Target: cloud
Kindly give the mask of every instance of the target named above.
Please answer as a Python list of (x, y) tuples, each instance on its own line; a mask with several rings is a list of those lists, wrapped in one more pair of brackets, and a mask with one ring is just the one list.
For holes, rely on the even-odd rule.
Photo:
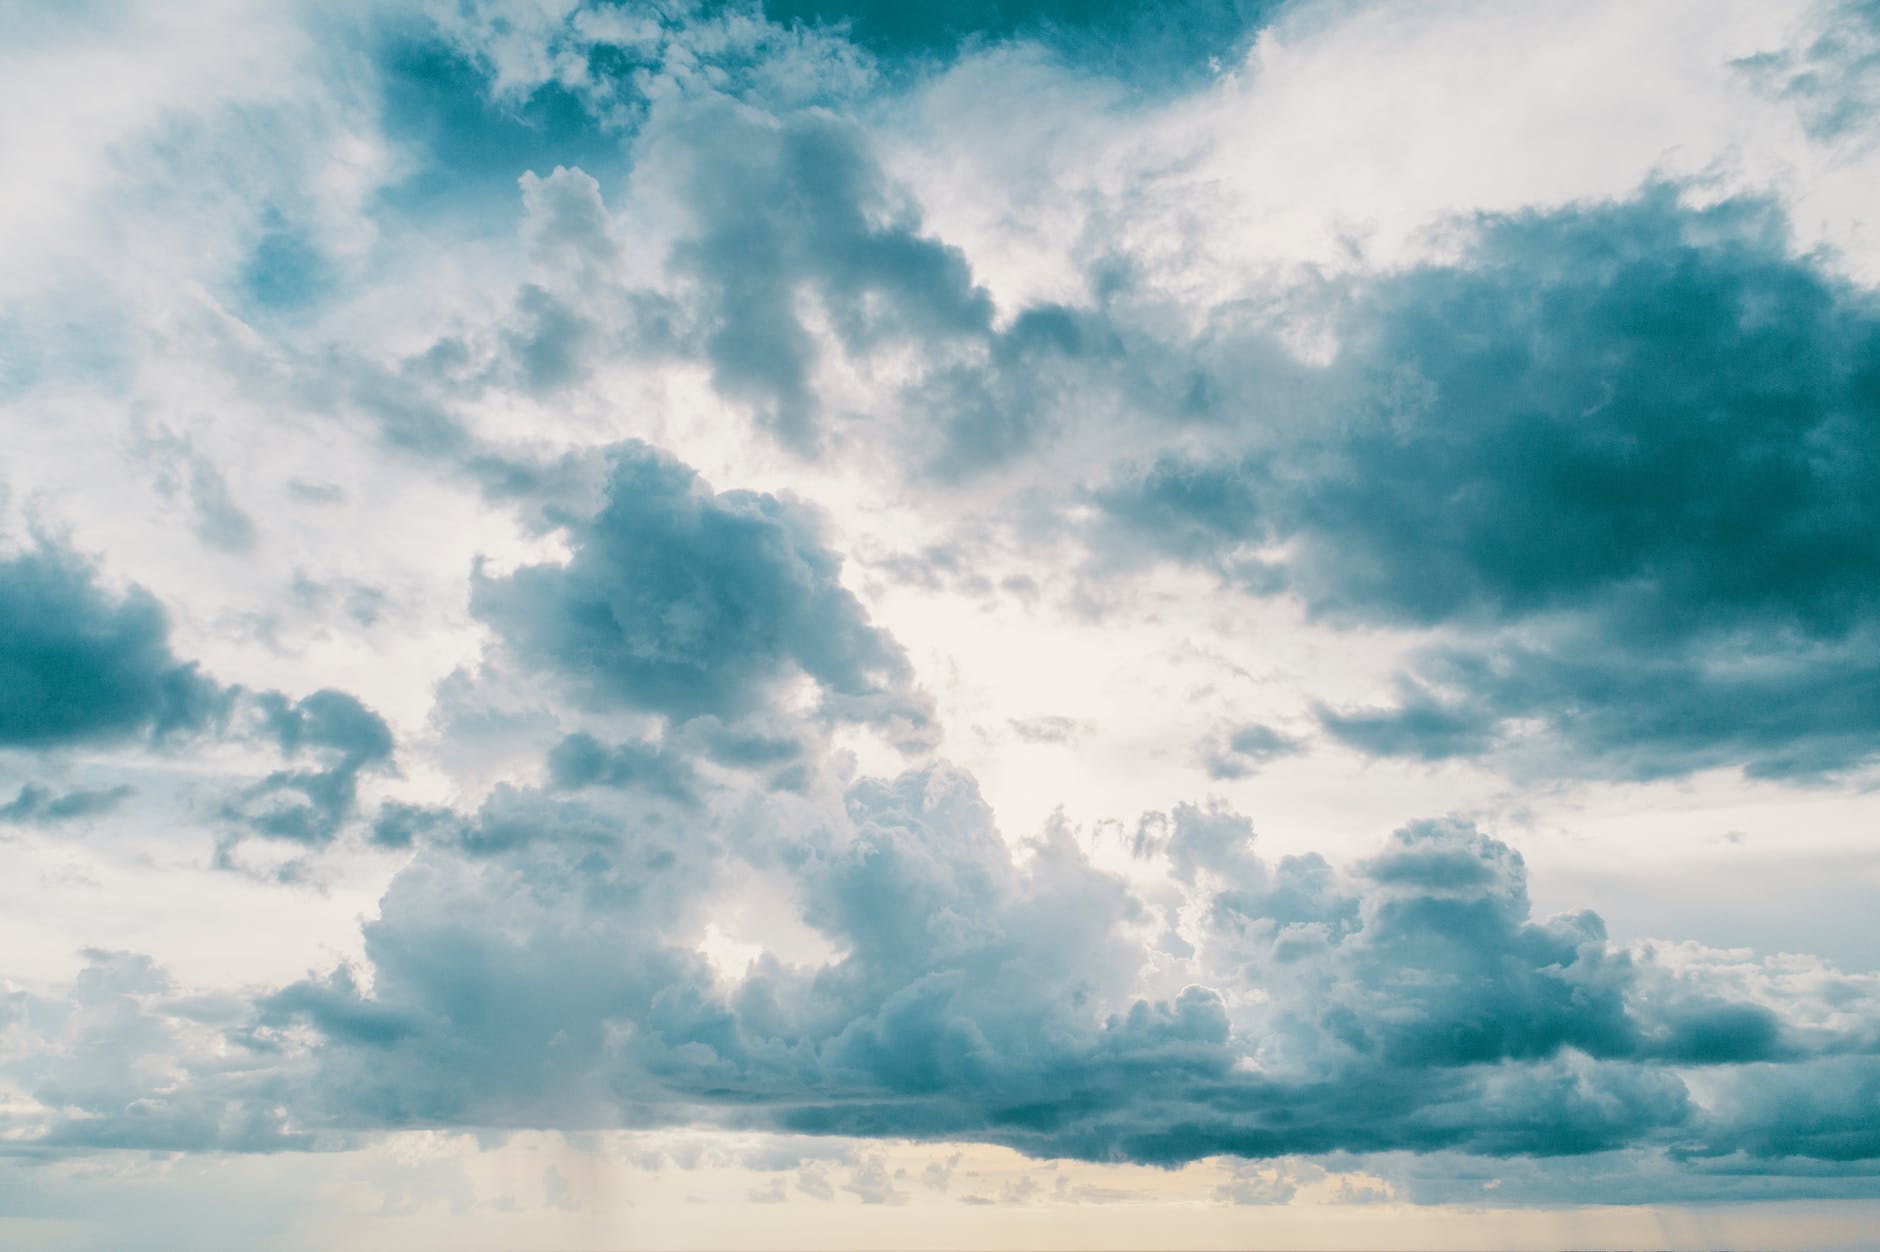
[(51, 824), (110, 812), (135, 793), (135, 787), (120, 785), (104, 789), (87, 790), (83, 789), (57, 794), (38, 784), (24, 785), (12, 802), (0, 807), (0, 822)]
[(822, 713), (834, 719), (878, 725), (904, 740), (921, 736), (930, 716), (898, 644), (869, 623), (860, 604), (839, 582), (839, 559), (821, 544), (814, 516), (801, 504), (748, 492), (714, 493), (690, 469), (641, 445), (627, 445), (608, 455), (606, 502), (596, 515), (567, 523), (573, 555), (566, 565), (530, 565), (503, 577), (480, 577), (473, 588), (472, 609), (501, 632), (522, 662), (566, 679), (576, 699), (593, 707), (633, 707), (680, 721), (702, 716), (734, 718), (760, 712), (799, 674), (817, 683)]
[(1075, 719), (1060, 715), (1041, 715), (1023, 719), (1011, 719), (1008, 723), (1015, 734), (1024, 742), (1036, 744), (1067, 743), (1074, 740), (1084, 727)]
[(1397, 706), (1320, 708), (1322, 726), (1367, 753), (1437, 759), (1504, 747), (1535, 723), (1557, 744), (1553, 768), (1636, 779), (1737, 764), (1753, 775), (1806, 776), (1846, 769), (1867, 759), (1880, 707), (1870, 620), (1880, 558), (1870, 481), (1880, 469), (1874, 421), (1880, 316), (1869, 294), (1788, 253), (1781, 216), (1767, 205), (1733, 200), (1696, 211), (1659, 186), (1634, 201), (1478, 218), (1458, 259), (1353, 284), (1337, 323), (1338, 351), (1317, 384), (1330, 418), (1233, 460), (1159, 459), (1096, 495), (1106, 524), (1172, 558), (1209, 565), (1254, 591), (1288, 590), (1327, 623), (1442, 630), (1406, 674)]
[(1875, 71), (1880, 68), (1880, 15), (1869, 0), (1841, 0), (1816, 6), (1816, 36), (1801, 49), (1759, 53), (1736, 63), (1736, 67), (1755, 84), (1795, 104), (1809, 133), (1819, 140), (1860, 145), (1872, 143), (1866, 127), (1880, 111), (1880, 91), (1874, 87)]
[(138, 587), (116, 596), (98, 584), (90, 566), (74, 553), (44, 544), (0, 562), (0, 747), (44, 748), (146, 735), (154, 739), (205, 728), (226, 710), (226, 694), (191, 664), (179, 661), (170, 650), (165, 612), (153, 597)]
[(1740, 1154), (1751, 1159), (1803, 1158), (1831, 1162), (1869, 1162), (1880, 1155), (1880, 1138), (1871, 1115), (1880, 1104), (1880, 1061), (1870, 1056), (1824, 1058), (1804, 1067), (1758, 1066), (1749, 1081), (1729, 1086), (1711, 1120), (1715, 1129), (1700, 1151), (1700, 1155), (1722, 1157)]
[(697, 282), (706, 355), (721, 393), (756, 404), (763, 420), (789, 445), (812, 452), (823, 439), (821, 416), (813, 382), (821, 347), (796, 312), (797, 293), (814, 294), (838, 344), (853, 354), (887, 341), (912, 340), (929, 353), (955, 337), (985, 333), (993, 311), (959, 251), (920, 233), (918, 215), (904, 199), (894, 197), (856, 127), (819, 114), (761, 120), (722, 105), (686, 113), (655, 135), (643, 160), (678, 181), (701, 232), (677, 244), (671, 262)]
[(246, 832), (307, 844), (331, 841), (356, 807), (358, 777), (363, 772), (391, 767), (394, 739), (384, 720), (349, 694), (329, 689), (317, 691), (293, 703), (276, 691), (254, 698), (265, 734), (275, 739), (284, 755), (291, 759), (305, 752), (324, 759), (318, 768), (277, 770), (245, 789), (228, 807), (224, 815), (239, 822)]
[(1216, 1188), (1214, 1194), (1216, 1199), (1238, 1205), (1288, 1204), (1298, 1191), (1302, 1181), (1316, 1181), (1323, 1176), (1323, 1170), (1309, 1163), (1302, 1166), (1291, 1161), (1271, 1162), (1236, 1161), (1229, 1164), (1230, 1178)]
[(1276, 5), (1255, 0), (1180, 0), (1148, 12), (1119, 0), (989, 0), (944, 6), (911, 8), (885, 0), (765, 0), (764, 11), (775, 22), (803, 21), (840, 27), (856, 41), (888, 61), (938, 61), (977, 45), (1022, 39), (1038, 41), (1085, 69), (1114, 74), (1160, 88), (1205, 74), (1210, 65), (1229, 60)]
[(690, 765), (683, 757), (669, 758), (659, 745), (635, 742), (608, 747), (583, 731), (563, 738), (548, 754), (547, 762), (552, 785), (572, 791), (591, 786), (648, 786), (680, 801), (691, 796)]
[(1270, 762), (1297, 753), (1302, 748), (1297, 740), (1261, 723), (1249, 723), (1228, 730), (1212, 739), (1204, 748), (1204, 763), (1210, 777), (1217, 780), (1230, 780), (1249, 776)]
[(897, 1187), (905, 1170), (898, 1170), (890, 1175), (885, 1158), (875, 1154), (860, 1161), (851, 1170), (849, 1180), (843, 1184), (843, 1189), (855, 1194), (864, 1204), (879, 1204), (898, 1205), (908, 1203), (908, 1194)]
[[(167, 616), (152, 595), (135, 585), (118, 596), (100, 586), (91, 567), (73, 552), (43, 542), (36, 548), (0, 562), (0, 747), (45, 752), (91, 744), (165, 749), (184, 736), (195, 744), (268, 742), (290, 759), (305, 754), (321, 759), (314, 769), (278, 769), (258, 781), (239, 786), (223, 805), (222, 816), (237, 823), (241, 832), (313, 844), (329, 842), (355, 810), (360, 773), (391, 768), (393, 737), (384, 720), (347, 693), (324, 689), (296, 701), (277, 691), (254, 692), (218, 683), (171, 652)], [(109, 812), (140, 790), (127, 782), (55, 795), (42, 785), (28, 784), (0, 812), (0, 820), (44, 825)]]
[[(1854, 1113), (1874, 1079), (1880, 996), (1871, 979), (1615, 947), (1595, 914), (1532, 918), (1521, 856), (1459, 820), (1412, 823), (1343, 874), (1316, 857), (1260, 858), (1249, 822), (1225, 810), (1182, 809), (1161, 819), (1191, 982), (1167, 999), (1137, 994), (1153, 912), (1125, 882), (1094, 868), (1062, 831), (1013, 856), (968, 777), (938, 767), (850, 785), (833, 810), (806, 796), (753, 830), (745, 807), (674, 806), (646, 788), (558, 793), (507, 788), (457, 837), (422, 840), (365, 928), (370, 983), (342, 967), (208, 1018), (236, 1047), (229, 1072), (203, 1063), (187, 1006), (144, 964), (127, 1044), (153, 1058), (99, 1094), (73, 1100), (70, 1082), (19, 1071), (44, 1105), (88, 1108), (81, 1123), (48, 1112), (35, 1141), (266, 1148), (416, 1127), (596, 1129), (702, 1123), (820, 1135), (984, 1141), (1042, 1156), (1173, 1165), (1217, 1154), (1442, 1153), (1494, 1158), (1647, 1152), (1654, 1160), (1735, 1158), (1769, 1175), (1870, 1159), (1877, 1150)], [(691, 943), (742, 862), (787, 881), (804, 919), (838, 951), (818, 966), (759, 956), (740, 980), (726, 982)], [(139, 1121), (155, 1069), (187, 1075), (161, 1099), (188, 1119)], [(861, 1160), (848, 1185), (888, 1203), (905, 1190)], [(1292, 1184), (1249, 1176), (1235, 1197), (1268, 1199)], [(504, 901), (500, 925), (485, 916), (489, 899)]]
[[(74, 528), (149, 587), (120, 590), (58, 543), (0, 558), (0, 726), (11, 868), (94, 883), (21, 922), (23, 960), (59, 964), (69, 917), (129, 927), (160, 897), (147, 955), (90, 950), (69, 989), (42, 966), (0, 991), (0, 1143), (12, 1155), (326, 1150), (404, 1131), (677, 1129), (824, 1137), (755, 1197), (919, 1204), (952, 1187), (952, 1165), (895, 1169), (878, 1140), (1004, 1144), (1036, 1157), (1172, 1166), (1229, 1153), (1220, 1200), (1415, 1198), (1585, 1200), (1875, 1194), (1880, 984), (1817, 961), (1613, 940), (1595, 912), (1536, 916), (1523, 857), (1482, 825), (1450, 816), (1400, 825), (1367, 856), (1266, 856), (1251, 819), (1210, 800), (1146, 815), (1120, 850), (1115, 815), (1169, 802), (1197, 769), (1277, 805), (1260, 820), (1306, 839), (1397, 803), (1389, 787), (1324, 786), (1307, 744), (1424, 762), (1476, 757), (1532, 780), (1655, 779), (1719, 767), (1810, 785), (1871, 762), (1879, 728), (1880, 317), (1830, 253), (1801, 255), (1771, 205), (1656, 185), (1617, 203), (1564, 199), (1634, 169), (1481, 179), (1449, 142), (1440, 98), (1408, 100), (1414, 211), (1343, 193), (1382, 170), (1363, 155), (1291, 206), (1288, 167), (1334, 145), (1282, 127), (1241, 148), (1205, 133), (1249, 104), (1348, 97), (1375, 48), (1544, 46), (1526, 26), (1352, 24), (1336, 4), (1231, 66), (1280, 6), (1247, 2), (676, 5), (470, 0), (420, 13), (327, 14), (225, 67), (190, 15), (135, 25), (134, 47), (15, 76), (21, 86), (161, 69), (163, 84), (102, 93), (36, 154), (77, 153), (74, 178), (30, 177), (20, 274), (86, 265), (0, 325), (5, 401), (36, 434), (7, 514)], [(1869, 46), (1847, 35), (1744, 69), (1789, 98), (1836, 161), (1861, 151)], [(1030, 840), (1001, 829), (972, 775), (931, 755), (943, 729), (913, 656), (987, 753), (1027, 743), (984, 769), (988, 796), (1113, 807), (1088, 841), (1063, 817)], [(225, 899), (268, 912), (310, 877), (335, 890), (328, 932), (205, 916)], [(236, 945), (274, 948), (275, 971), (240, 991), (183, 986)], [(1503, 206), (1405, 239), (1460, 184)], [(1049, 1200), (1036, 1179), (979, 1176), (960, 1203)], [(214, 553), (198, 572), (143, 512), (154, 476), (158, 510)], [(1592, 132), (1579, 87), (1544, 165)], [(1248, 606), (1156, 561), (1189, 566), (1280, 606)], [(1381, 251), (1318, 205), (1383, 216)], [(187, 616), (201, 663), (177, 657), (164, 604)], [(267, 886), (208, 875), (292, 856)], [(549, 1204), (600, 1193), (540, 1171)], [(1120, 1199), (1063, 1173), (1057, 1201)], [(1274, 185), (1244, 203), (1230, 165)], [(257, 449), (302, 477), (254, 478)], [(1398, 643), (1394, 673), (1356, 673)]]
[(38, 1103), (10, 1108), (6, 1119), (10, 1133), (35, 1150), (53, 1153), (108, 1148), (263, 1151), (316, 1145), (284, 1124), (279, 1102), (289, 1089), (288, 1076), (280, 1070), (278, 1050), (260, 1045), (241, 1029), (250, 1007), (237, 997), (180, 996), (166, 974), (144, 955), (90, 949), (66, 999), (32, 999), (26, 1014), (28, 1028), (0, 1062), (10, 1078), (34, 1091)]
[(1425, 687), (1412, 681), (1399, 681), (1399, 704), (1386, 709), (1364, 709), (1345, 712), (1324, 706), (1317, 708), (1318, 721), (1337, 739), (1372, 756), (1411, 758), (1432, 761), (1484, 753), (1495, 744), (1496, 714), (1460, 701), (1445, 701)]
[(176, 494), (180, 487), (187, 496), (195, 516), (195, 534), (207, 546), (230, 554), (251, 551), (255, 542), (254, 520), (232, 500), (225, 478), (215, 465), (184, 438), (169, 436), (149, 438), (147, 444), (157, 468), (160, 485), (166, 495)]
[[(1618, 1205), (1872, 1198), (1877, 1191), (1870, 1164), (1790, 1158), (1779, 1162), (1736, 1154), (1712, 1159), (1632, 1148), (1592, 1153), (1572, 1158), (1485, 1158), (1456, 1153), (1385, 1154), (1362, 1158), (1362, 1167), (1386, 1180), (1399, 1197), (1416, 1204), (1480, 1204), (1502, 1207), (1574, 1204), (1579, 1197), (1598, 1196), (1601, 1202)], [(1361, 1164), (1357, 1159), (1333, 1157), (1329, 1164)]]

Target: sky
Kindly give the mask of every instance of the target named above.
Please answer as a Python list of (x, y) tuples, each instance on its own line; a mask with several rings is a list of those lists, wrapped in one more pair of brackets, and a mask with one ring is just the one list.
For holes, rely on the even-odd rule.
[(19, 1249), (1880, 1247), (1880, 326), (1880, 6), (1814, 0), (1169, 0), (652, 0), (0, 0), (0, 1244)]

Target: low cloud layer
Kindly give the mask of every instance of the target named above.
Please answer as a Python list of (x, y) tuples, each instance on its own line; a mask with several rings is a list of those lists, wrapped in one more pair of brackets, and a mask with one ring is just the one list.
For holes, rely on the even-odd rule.
[[(1376, 856), (1341, 873), (1317, 857), (1259, 858), (1246, 820), (1218, 810), (1157, 816), (1150, 844), (1183, 888), (1152, 905), (1060, 839), (1013, 860), (967, 778), (930, 769), (846, 788), (839, 821), (813, 809), (761, 840), (679, 819), (651, 796), (573, 803), (522, 793), (493, 801), (475, 818), (481, 842), (426, 844), (366, 928), (371, 991), (346, 967), (243, 1004), (181, 997), (136, 957), (97, 954), (71, 1005), (20, 1003), (35, 1049), (10, 1069), (49, 1113), (15, 1120), (16, 1142), (193, 1150), (337, 1146), (376, 1131), (430, 1127), (588, 1129), (706, 1123), (816, 1134), (993, 1141), (1039, 1156), (1173, 1165), (1207, 1156), (1451, 1151), (1477, 1156), (1570, 1157), (1625, 1151), (1692, 1161), (1732, 1159), (1832, 1178), (1880, 1150), (1860, 1109), (1880, 1076), (1874, 980), (1822, 968), (1742, 967), (1723, 954), (1614, 947), (1595, 913), (1534, 919), (1519, 854), (1463, 822), (1428, 822), (1396, 831)], [(699, 926), (715, 887), (751, 858), (788, 879), (805, 921), (843, 954), (815, 968), (762, 957), (741, 980), (727, 981), (680, 937)], [(146, 1041), (150, 1071), (93, 1073), (100, 1029)], [(1147, 965), (1193, 981), (1165, 998), (1137, 998), (1130, 988)], [(504, 900), (501, 927), (484, 924), (480, 901)]]

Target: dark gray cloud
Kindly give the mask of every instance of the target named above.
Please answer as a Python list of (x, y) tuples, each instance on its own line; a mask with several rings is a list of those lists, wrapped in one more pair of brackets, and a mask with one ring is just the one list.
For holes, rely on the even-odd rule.
[(992, 473), (1045, 449), (1094, 418), (1131, 403), (1142, 386), (1139, 369), (1116, 323), (1101, 310), (1089, 311), (1043, 303), (1021, 309), (1006, 329), (982, 334), (957, 359), (938, 358), (923, 376), (908, 386), (901, 400), (912, 416), (906, 436), (912, 439), (916, 472), (945, 483), (965, 482)]
[(38, 748), (143, 735), (159, 738), (206, 727), (226, 711), (226, 694), (191, 664), (180, 661), (170, 650), (165, 612), (150, 594), (135, 586), (120, 596), (100, 587), (90, 566), (74, 553), (43, 543), (36, 548), (0, 561), (0, 747)]
[(421, 805), (398, 801), (388, 801), (380, 805), (373, 819), (369, 836), (371, 843), (388, 848), (407, 848), (421, 837), (446, 837), (461, 829), (461, 821), (453, 811), (442, 807)]
[(1729, 1129), (1729, 1137), (1704, 1143), (1696, 1154), (1710, 1158), (1741, 1156), (1751, 1159), (1799, 1158), (1832, 1162), (1870, 1162), (1880, 1156), (1880, 1128), (1874, 1115), (1880, 1112), (1880, 1061), (1869, 1051), (1867, 1055), (1823, 1058), (1806, 1066), (1782, 1067), (1767, 1065), (1754, 1067), (1745, 1082), (1730, 1086), (1713, 1115), (1714, 1122)]
[(1341, 711), (1320, 704), (1317, 713), (1320, 724), (1336, 738), (1370, 755), (1435, 761), (1485, 752), (1495, 745), (1497, 718), (1493, 711), (1457, 700), (1445, 700), (1418, 682), (1402, 678), (1398, 684), (1398, 703), (1390, 708)]
[(1731, 627), (1792, 630), (1807, 638), (1842, 638), (1864, 615), (1880, 553), (1867, 539), (1876, 505), (1867, 490), (1880, 450), (1874, 419), (1880, 384), (1880, 322), (1872, 297), (1789, 255), (1774, 211), (1740, 202), (1692, 213), (1663, 188), (1631, 203), (1489, 220), (1462, 265), (1418, 270), (1373, 286), (1345, 328), (1347, 368), (1387, 378), (1409, 397), (1385, 411), (1361, 414), (1279, 516), (1309, 548), (1292, 564), (1293, 580), (1320, 612), (1429, 623), (1481, 616), (1506, 619), (1615, 598), (1614, 624), (1654, 639), (1680, 639)]
[(1756, 775), (1820, 775), (1868, 760), (1880, 720), (1880, 672), (1873, 626), (1880, 558), (1880, 316), (1872, 295), (1789, 253), (1781, 219), (1767, 206), (1734, 201), (1694, 212), (1660, 187), (1631, 202), (1481, 219), (1461, 261), (1422, 267), (1358, 286), (1340, 316), (1338, 358), (1322, 373), (1319, 402), (1332, 416), (1232, 459), (1166, 456), (1114, 481), (1095, 496), (1116, 542), (1211, 566), (1255, 591), (1286, 589), (1331, 623), (1443, 627), (1449, 634), (1421, 655), (1394, 708), (1321, 710), (1325, 729), (1367, 752), (1432, 759), (1480, 752), (1505, 742), (1513, 724), (1538, 721), (1567, 750), (1559, 768), (1638, 778), (1734, 764)]
[(683, 756), (667, 752), (661, 744), (634, 742), (608, 746), (584, 731), (564, 737), (549, 751), (547, 762), (551, 786), (572, 791), (594, 786), (615, 787), (644, 786), (683, 802), (693, 795), (692, 768)]
[(1200, 462), (1171, 456), (1159, 458), (1098, 490), (1095, 498), (1113, 532), (1104, 536), (1106, 542), (1139, 543), (1164, 556), (1214, 564), (1225, 560), (1240, 546), (1269, 538), (1271, 523), (1261, 500), (1267, 493), (1267, 477), (1259, 464), (1245, 461)]
[(536, 565), (474, 583), (473, 609), (503, 634), (513, 652), (528, 664), (563, 676), (578, 699), (594, 707), (622, 706), (659, 713), (677, 721), (703, 716), (731, 719), (763, 711), (784, 682), (802, 674), (819, 684), (825, 716), (880, 725), (901, 739), (919, 739), (931, 717), (898, 644), (869, 623), (860, 604), (839, 582), (839, 559), (822, 544), (813, 515), (796, 503), (750, 492), (713, 493), (691, 470), (638, 444), (615, 449), (609, 456), (605, 505), (592, 517), (567, 521), (574, 556), (564, 565)]
[(518, 366), (518, 381), (526, 391), (538, 394), (552, 393), (582, 381), (600, 335), (597, 327), (570, 305), (538, 285), (526, 284), (517, 294), (514, 325), (505, 332), (507, 350)]

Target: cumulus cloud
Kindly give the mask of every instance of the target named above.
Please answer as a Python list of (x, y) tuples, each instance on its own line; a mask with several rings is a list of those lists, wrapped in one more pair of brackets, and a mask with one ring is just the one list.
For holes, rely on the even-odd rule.
[(815, 681), (826, 716), (882, 726), (900, 738), (918, 739), (930, 718), (899, 645), (868, 622), (861, 605), (839, 580), (840, 560), (820, 543), (813, 514), (801, 504), (751, 492), (713, 493), (690, 469), (643, 446), (625, 446), (609, 454), (605, 505), (592, 517), (567, 521), (573, 555), (565, 565), (530, 565), (503, 577), (479, 578), (472, 603), (479, 616), (500, 628), (521, 661), (566, 679), (576, 699), (594, 706), (617, 704), (684, 721), (697, 717), (736, 718), (763, 710), (795, 676)]
[(143, 955), (92, 950), (66, 998), (26, 1000), (24, 1037), (16, 1034), (2, 1064), (12, 1082), (34, 1092), (34, 1100), (8, 1108), (8, 1137), (42, 1153), (105, 1148), (266, 1151), (315, 1145), (283, 1123), (279, 1099), (289, 1087), (275, 1050), (243, 1039), (250, 1008), (239, 998), (180, 995), (166, 974)]

